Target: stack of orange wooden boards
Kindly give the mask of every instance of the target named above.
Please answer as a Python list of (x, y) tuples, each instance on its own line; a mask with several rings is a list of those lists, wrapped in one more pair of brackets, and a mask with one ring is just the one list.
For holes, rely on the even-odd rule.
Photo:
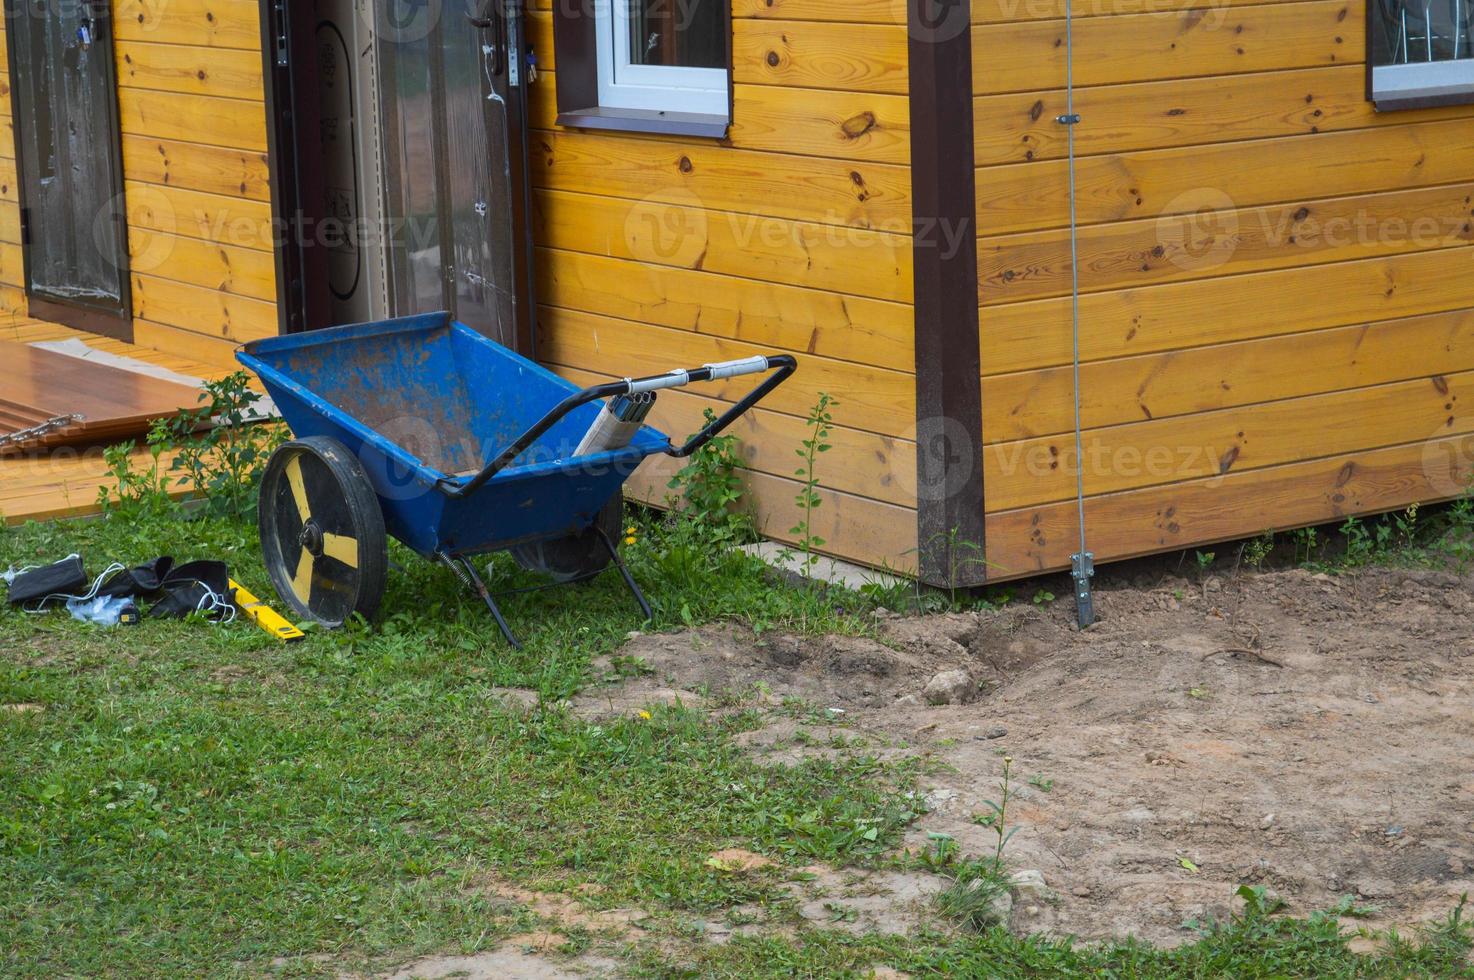
[[(96, 513), (100, 489), (112, 490), (116, 482), (102, 454), (101, 444), (66, 446), (15, 456), (0, 456), (0, 523), (8, 524)], [(230, 361), (201, 360), (87, 333), (45, 321), (17, 318), (0, 323), (0, 339), (24, 344), (77, 338), (102, 353), (126, 356), (188, 376), (214, 380), (234, 369)], [(154, 462), (147, 448), (141, 445), (134, 451), (132, 465), (136, 469), (148, 469)], [(159, 464), (166, 469), (172, 464), (172, 454), (166, 450)], [(0, 388), (0, 394), (10, 398), (8, 388)]]
[(0, 452), (13, 452), (81, 442), (116, 441), (142, 434), (155, 419), (173, 417), (200, 404), (199, 389), (120, 368), (24, 344), (0, 340), (0, 437), (40, 427), (53, 420), (69, 419), (32, 438), (0, 447)]

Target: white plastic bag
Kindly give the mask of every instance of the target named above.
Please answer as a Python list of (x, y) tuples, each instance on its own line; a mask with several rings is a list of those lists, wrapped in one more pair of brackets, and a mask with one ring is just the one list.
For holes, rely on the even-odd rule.
[(75, 598), (67, 601), (66, 606), (71, 615), (77, 620), (107, 627), (114, 626), (120, 622), (124, 612), (135, 604), (130, 598), (123, 596), (114, 597), (101, 596), (93, 598)]

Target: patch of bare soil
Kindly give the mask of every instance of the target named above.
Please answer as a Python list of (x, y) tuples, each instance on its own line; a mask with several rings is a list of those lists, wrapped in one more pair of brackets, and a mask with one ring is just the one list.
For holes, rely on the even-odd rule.
[[(950, 833), (969, 854), (991, 853), (993, 833), (974, 819), (997, 797), (1003, 755), (1013, 758), (1017, 796), (1009, 820), (1020, 828), (1007, 851), (1012, 867), (1042, 871), (1045, 886), (1020, 889), (1012, 928), (1101, 938), (1133, 934), (1160, 944), (1182, 941), (1184, 920), (1226, 916), (1240, 883), (1264, 884), (1303, 914), (1353, 894), (1376, 911), (1368, 924), (1407, 926), (1446, 914), (1464, 890), (1474, 892), (1474, 632), (1472, 580), (1437, 571), (1373, 570), (1337, 578), (1300, 571), (1100, 586), (1098, 626), (1080, 633), (1068, 602), (987, 613), (883, 620), (880, 641), (850, 638), (762, 637), (729, 628), (635, 638), (619, 654), (644, 661), (651, 673), (592, 689), (572, 706), (587, 718), (629, 713), (654, 703), (720, 706), (729, 694), (806, 701), (884, 753), (925, 752), (945, 765), (925, 783), (931, 812), (917, 822), (907, 846), (924, 849), (928, 833)], [(935, 881), (880, 882), (868, 876), (813, 889), (805, 916), (885, 929), (917, 922)], [(774, 709), (770, 726), (745, 738), (750, 750), (776, 763), (834, 750), (808, 717)]]
[(562, 965), (550, 953), (565, 941), (562, 937), (532, 935), (509, 939), (496, 950), (460, 956), (438, 956), (421, 959), (387, 976), (386, 980), (439, 980), (444, 977), (459, 980), (506, 980), (510, 978), (525, 978), (529, 980), (570, 980), (580, 978), (618, 975), (603, 966), (592, 966), (574, 960)]

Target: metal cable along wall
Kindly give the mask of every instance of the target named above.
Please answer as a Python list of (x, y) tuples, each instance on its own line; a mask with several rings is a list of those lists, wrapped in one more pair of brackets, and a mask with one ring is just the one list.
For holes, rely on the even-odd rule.
[(1079, 535), (1078, 550), (1071, 556), (1078, 622), (1082, 629), (1091, 625), (1095, 620), (1091, 581), (1094, 574), (1094, 556), (1088, 549), (1084, 507), (1084, 464), (1081, 416), (1080, 297), (1077, 215), (1076, 160), (1074, 127), (1081, 121), (1074, 109), (1072, 11), (1071, 0), (1065, 0), (1066, 52), (1066, 112), (1055, 120), (1067, 129), (1072, 293), (1072, 356), (1074, 412), (1075, 459), (1077, 476), (1076, 498)]

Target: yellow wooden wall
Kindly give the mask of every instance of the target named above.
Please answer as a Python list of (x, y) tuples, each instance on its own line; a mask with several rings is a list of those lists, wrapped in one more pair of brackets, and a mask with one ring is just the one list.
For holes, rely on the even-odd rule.
[[(818, 466), (825, 502), (815, 514), (814, 532), (827, 539), (826, 550), (874, 564), (915, 565), (915, 416), (906, 37), (903, 6), (850, 0), (734, 0), (734, 124), (726, 142), (572, 131), (556, 127), (551, 2), (540, 0), (529, 28), (543, 70), (533, 96), (532, 154), (542, 357), (574, 379), (646, 373), (766, 350), (799, 354), (800, 372), (737, 428), (749, 466), (749, 497), (767, 534), (785, 539), (796, 522), (794, 473), (805, 414), (823, 390), (839, 398), (832, 449)], [(676, 434), (695, 430), (705, 400), (689, 394), (662, 394), (656, 422)], [(663, 500), (671, 467), (650, 462), (632, 484), (647, 499)], [(746, 389), (740, 378), (717, 389), (723, 398), (737, 398)]]
[[(119, 0), (114, 4), (115, 46), (129, 235), (135, 342), (216, 363), (227, 360), (236, 343), (277, 332), (258, 4), (253, 0), (170, 0), (166, 3), (140, 4)], [(23, 304), (9, 99), (8, 77), (0, 76), (6, 127), (0, 158), (0, 301), (7, 310)]]
[(24, 278), (22, 249), (20, 243), (20, 220), (15, 152), (6, 31), (5, 19), (0, 17), (0, 316), (7, 319), (26, 315), (26, 303), (23, 291)]
[[(1088, 529), (1097, 558), (1116, 558), (1382, 510), (1452, 494), (1464, 478), (1450, 463), (1474, 460), (1474, 224), (1474, 106), (1376, 114), (1364, 98), (1364, 2), (1357, 0), (1159, 5), (1120, 0), (1109, 4), (1076, 4), (1075, 42), (1083, 408)], [(974, 5), (975, 104), (988, 555), (1003, 576), (1065, 566), (1075, 545), (1066, 132), (1054, 120), (1065, 108), (1062, 4), (978, 0)]]
[[(570, 132), (553, 124), (555, 71), (549, 0), (540, 0), (529, 25), (544, 73), (534, 92), (533, 165), (543, 348), (546, 360), (573, 378), (640, 373), (771, 349), (802, 355), (800, 374), (738, 428), (750, 465), (750, 497), (767, 532), (785, 538), (796, 521), (794, 471), (805, 413), (822, 390), (836, 395), (838, 428), (819, 469), (824, 499), (813, 526), (835, 552), (878, 564), (911, 565), (915, 546), (909, 152), (904, 8), (839, 0), (735, 0), (735, 125), (727, 142)], [(235, 343), (276, 332), (258, 4), (253, 0), (179, 0), (143, 5), (117, 2), (116, 45), (137, 342), (211, 361), (226, 359)], [(0, 300), (11, 309), (23, 303), (12, 156), (7, 139), (0, 153)], [(687, 393), (663, 395), (658, 421), (679, 434), (696, 428), (705, 401)], [(635, 488), (650, 500), (662, 501), (671, 469), (652, 466)], [(743, 390), (734, 382), (717, 390), (730, 400)]]

